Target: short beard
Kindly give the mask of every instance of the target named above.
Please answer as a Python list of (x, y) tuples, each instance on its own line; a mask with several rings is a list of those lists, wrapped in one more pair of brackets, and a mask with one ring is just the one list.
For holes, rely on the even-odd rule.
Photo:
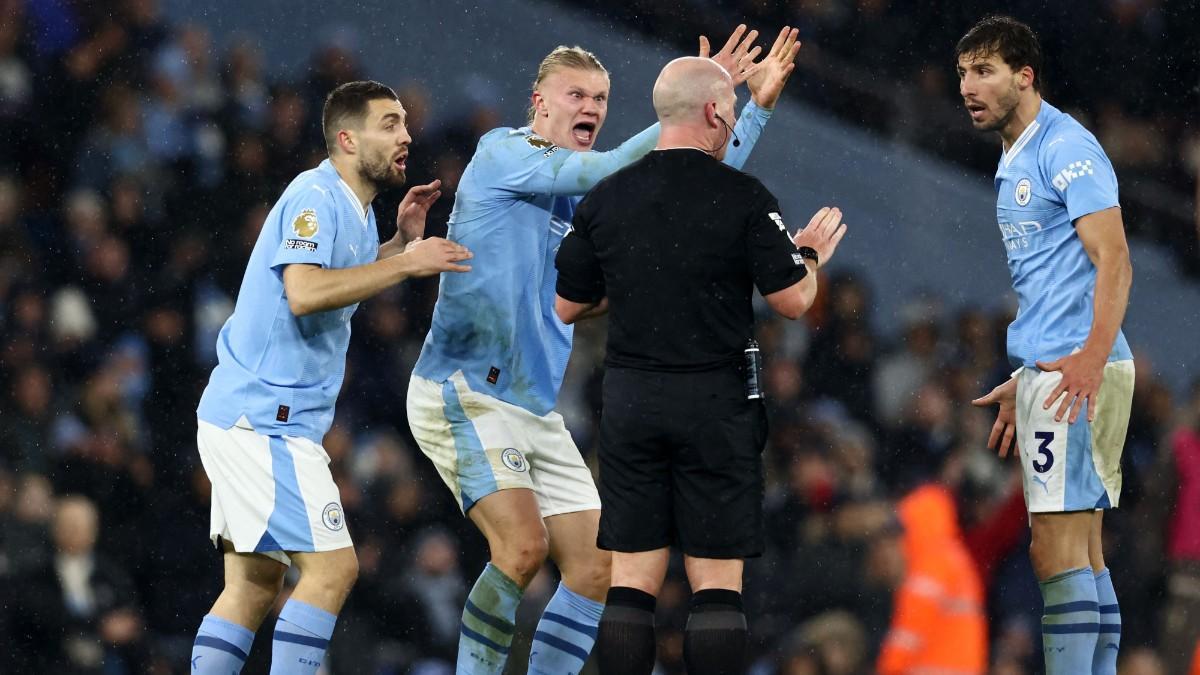
[(364, 158), (359, 164), (359, 173), (362, 178), (374, 186), (377, 192), (381, 192), (390, 188), (402, 186), (407, 178), (404, 171), (394, 171), (392, 162), (387, 155), (381, 155), (370, 160)]
[(997, 109), (1006, 111), (1003, 114), (997, 117), (996, 121), (976, 128), (979, 130), (987, 132), (1000, 131), (1006, 127), (1011, 121), (1015, 115), (1016, 109), (1019, 104), (1019, 93), (1015, 83), (1006, 96), (1002, 97), (997, 103)]

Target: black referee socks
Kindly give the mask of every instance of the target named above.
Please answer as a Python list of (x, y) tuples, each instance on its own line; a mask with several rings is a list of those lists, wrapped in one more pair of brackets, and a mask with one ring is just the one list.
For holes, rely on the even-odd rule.
[(739, 675), (744, 672), (748, 632), (741, 594), (733, 590), (719, 589), (707, 589), (693, 593), (684, 642), (684, 659), (689, 675)]
[(605, 608), (600, 621), (596, 647), (598, 668), (601, 675), (649, 675), (653, 670), (656, 646), (654, 616), (656, 600), (654, 596), (637, 589), (626, 587), (612, 587), (608, 592)]

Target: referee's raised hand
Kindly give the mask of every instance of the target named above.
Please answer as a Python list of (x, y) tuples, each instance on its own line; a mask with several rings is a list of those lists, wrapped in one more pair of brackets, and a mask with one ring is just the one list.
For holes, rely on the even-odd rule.
[(808, 224), (794, 235), (793, 241), (797, 247), (810, 247), (817, 252), (819, 260), (818, 267), (827, 263), (831, 258), (847, 229), (847, 225), (841, 222), (842, 213), (838, 207), (824, 207), (813, 215)]

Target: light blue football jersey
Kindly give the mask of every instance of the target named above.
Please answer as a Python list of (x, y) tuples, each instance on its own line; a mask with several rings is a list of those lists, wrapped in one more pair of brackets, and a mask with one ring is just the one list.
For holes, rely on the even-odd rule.
[(343, 382), (351, 319), (358, 305), (297, 317), (289, 309), (282, 278), (284, 268), (292, 263), (318, 265), (324, 268), (346, 268), (376, 261), (379, 243), (374, 215), (370, 207), (365, 208), (328, 159), (317, 167), (294, 178), (267, 216), (247, 266), (234, 311), (221, 330), (217, 342), (218, 361), (197, 409), (198, 418), (223, 428), (232, 427), (243, 414), (259, 434), (300, 436), (320, 443), (333, 421), (335, 400)]
[[(609, 152), (577, 152), (556, 146), (534, 134), (529, 127), (494, 129), (483, 136), (460, 181), (446, 236), (472, 250), (471, 273), (442, 275), (432, 323), (413, 374), (439, 383), (461, 370), (470, 388), (543, 416), (555, 406), (572, 345), (573, 327), (560, 322), (554, 310), (557, 273), (553, 262), (561, 240), (569, 230), (575, 209), (582, 196), (602, 179), (645, 155), (657, 144), (657, 123)], [(741, 145), (728, 147), (726, 163), (739, 169), (744, 164), (771, 113), (749, 101), (733, 129)]]
[[(1119, 205), (1117, 180), (1111, 164), (1095, 137), (1073, 118), (1043, 101), (1037, 117), (1002, 156), (995, 176), (998, 223), (1007, 252), (1008, 264), (1019, 303), (1018, 313), (1008, 330), (1008, 354), (1013, 366), (1035, 367), (1035, 361), (1055, 360), (1082, 347), (1091, 331), (1096, 271), (1073, 225), (1080, 217)], [(1110, 361), (1133, 358), (1125, 337), (1119, 330), (1109, 357)]]

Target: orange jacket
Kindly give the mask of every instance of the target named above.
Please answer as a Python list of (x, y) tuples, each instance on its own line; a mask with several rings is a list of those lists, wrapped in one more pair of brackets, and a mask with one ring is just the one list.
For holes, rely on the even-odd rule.
[(907, 567), (904, 581), (896, 592), (892, 622), (876, 666), (880, 675), (954, 675), (983, 674), (987, 668), (987, 625), (984, 610), (984, 589), (977, 569), (966, 547), (958, 525), (954, 498), (947, 489), (939, 485), (931, 484), (918, 488), (900, 501), (897, 509), (904, 529), (903, 546)]

